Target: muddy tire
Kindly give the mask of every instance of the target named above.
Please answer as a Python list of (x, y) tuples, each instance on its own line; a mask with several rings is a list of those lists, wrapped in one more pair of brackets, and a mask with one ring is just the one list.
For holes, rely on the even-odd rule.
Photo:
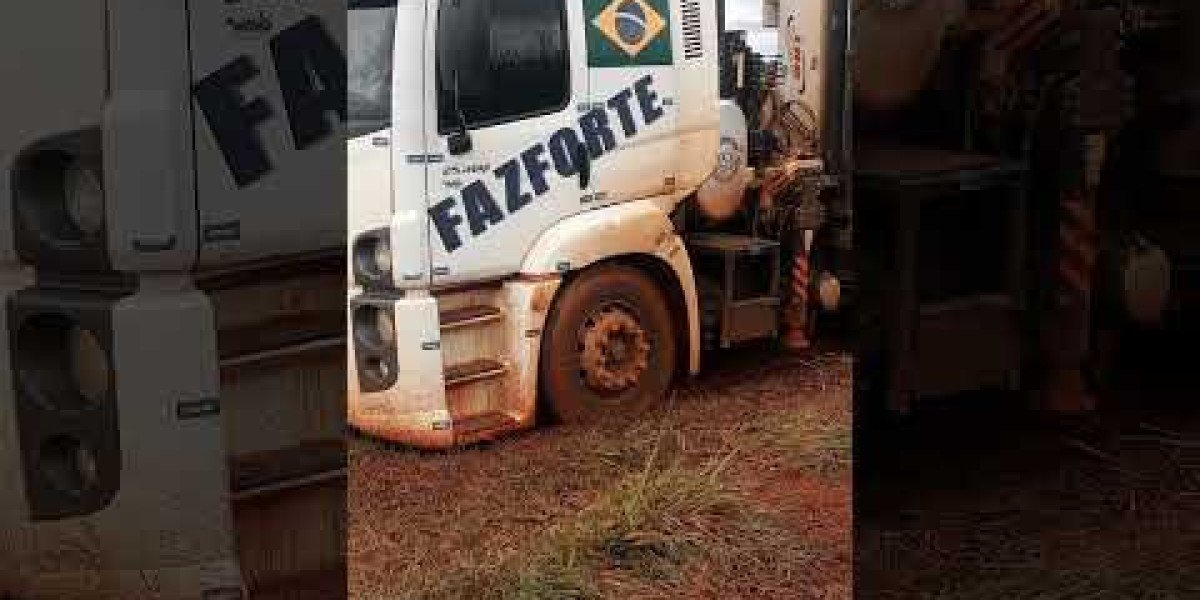
[(676, 365), (676, 343), (673, 322), (665, 295), (653, 278), (636, 268), (618, 264), (606, 264), (588, 269), (568, 284), (554, 304), (548, 316), (541, 348), (539, 375), (544, 406), (555, 420), (565, 423), (589, 423), (621, 415), (641, 412), (654, 405), (664, 397), (672, 381)]

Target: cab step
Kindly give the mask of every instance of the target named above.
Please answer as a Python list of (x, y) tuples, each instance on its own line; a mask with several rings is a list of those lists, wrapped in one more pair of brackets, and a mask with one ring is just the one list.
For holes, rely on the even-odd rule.
[(347, 471), (347, 459), (344, 441), (336, 440), (306, 442), (282, 449), (234, 457), (230, 462), (230, 483), (232, 499), (236, 501), (338, 480), (345, 479)]
[(464, 363), (449, 365), (444, 368), (445, 385), (447, 389), (458, 387), (477, 382), (502, 377), (508, 370), (506, 365), (500, 361), (489, 359), (479, 359)]
[(439, 315), (440, 326), (443, 331), (479, 326), (503, 320), (503, 313), (497, 308), (490, 306), (471, 306), (443, 311)]
[(490, 412), (454, 418), (455, 443), (459, 445), (465, 445), (493, 439), (519, 427), (518, 421), (507, 414), (502, 412)]
[(304, 361), (320, 360), (332, 354), (336, 354), (345, 352), (346, 337), (341, 335), (324, 337), (303, 341), (282, 347), (266, 349), (240, 355), (221, 358), (219, 365), (223, 371), (234, 371), (252, 368), (266, 368), (286, 365)]

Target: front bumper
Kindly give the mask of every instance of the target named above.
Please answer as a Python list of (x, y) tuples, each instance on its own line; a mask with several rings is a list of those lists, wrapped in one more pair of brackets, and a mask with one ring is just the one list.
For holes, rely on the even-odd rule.
[(394, 442), (420, 447), (443, 448), (453, 445), (454, 437), (445, 389), (440, 338), (438, 305), (434, 296), (409, 294), (402, 297), (364, 293), (349, 300), (348, 330), (353, 332), (354, 312), (364, 305), (391, 312), (396, 330), (392, 347), (383, 349), (394, 366), (394, 374), (386, 389), (379, 391), (362, 391), (365, 386), (360, 367), (362, 354), (379, 350), (365, 348), (352, 332), (348, 350), (348, 423), (362, 432)]

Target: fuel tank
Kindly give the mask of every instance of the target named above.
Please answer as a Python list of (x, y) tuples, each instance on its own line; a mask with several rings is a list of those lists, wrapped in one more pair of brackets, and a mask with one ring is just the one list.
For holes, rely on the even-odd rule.
[(720, 110), (720, 143), (718, 167), (697, 192), (696, 203), (703, 216), (713, 222), (722, 222), (735, 215), (743, 200), (754, 175), (748, 163), (748, 121), (742, 109), (733, 100), (722, 100)]

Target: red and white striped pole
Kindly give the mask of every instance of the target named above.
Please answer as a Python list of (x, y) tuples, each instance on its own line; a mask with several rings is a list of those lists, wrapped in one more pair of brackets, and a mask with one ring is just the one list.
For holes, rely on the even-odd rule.
[(1088, 390), (1083, 375), (1084, 365), (1090, 344), (1093, 283), (1100, 239), (1096, 216), (1097, 196), (1100, 176), (1106, 160), (1107, 135), (1090, 133), (1083, 138), (1083, 177), (1082, 185), (1064, 194), (1060, 203), (1059, 255), (1055, 277), (1056, 294), (1054, 307), (1049, 316), (1044, 339), (1044, 356), (1048, 370), (1042, 396), (1042, 407), (1053, 412), (1070, 413), (1086, 412), (1096, 408), (1096, 400)]
[(809, 294), (811, 278), (810, 252), (813, 239), (813, 231), (802, 231), (794, 252), (792, 264), (790, 292), (784, 316), (785, 333), (783, 338), (785, 346), (792, 351), (801, 352), (811, 348), (809, 309)]

